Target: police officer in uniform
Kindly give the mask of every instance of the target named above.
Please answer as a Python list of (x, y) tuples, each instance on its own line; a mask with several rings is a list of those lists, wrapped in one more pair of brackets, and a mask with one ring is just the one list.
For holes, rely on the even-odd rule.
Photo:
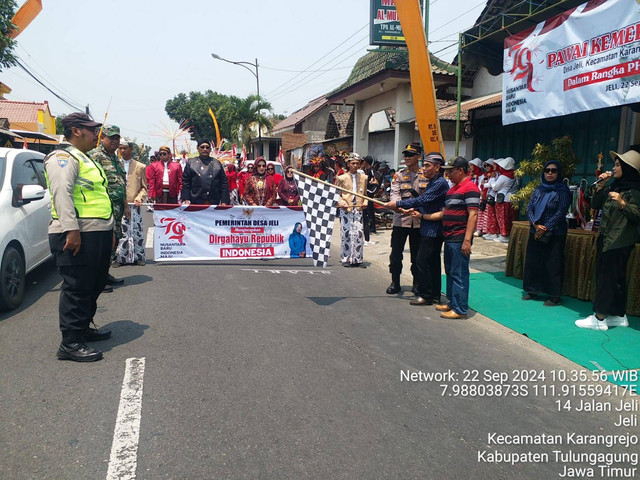
[(50, 248), (63, 281), (59, 301), (59, 318), (62, 341), (57, 353), (58, 359), (88, 362), (99, 360), (103, 355), (101, 351), (87, 346), (85, 342), (103, 340), (112, 336), (109, 330), (90, 327), (97, 309), (97, 299), (106, 284), (111, 253), (114, 243), (114, 222), (111, 201), (107, 192), (107, 177), (99, 163), (91, 159), (87, 154), (96, 144), (99, 124), (83, 113), (72, 113), (62, 119), (65, 137), (71, 146), (63, 150), (54, 150), (44, 160), (45, 173), (52, 202), (52, 220), (48, 228)]
[[(417, 281), (416, 260), (421, 241), (420, 228), (420, 219), (400, 212), (394, 212), (391, 240), (391, 249), (389, 269), (391, 274), (392, 280), (386, 291), (387, 294), (395, 294), (401, 291), (400, 277), (403, 265), (403, 253), (407, 238), (409, 238), (411, 265), (411, 270), (413, 277), (413, 285), (412, 290), (415, 295)], [(420, 170), (419, 163), (422, 147), (416, 143), (412, 143), (403, 150), (404, 163), (406, 167), (398, 171), (391, 183), (390, 203), (417, 197), (423, 192), (427, 185), (427, 180)]]
[[(116, 262), (116, 250), (117, 244), (123, 236), (122, 231), (122, 220), (126, 205), (126, 174), (123, 163), (118, 157), (116, 153), (120, 144), (120, 127), (113, 125), (104, 125), (102, 132), (101, 144), (96, 148), (87, 153), (92, 159), (100, 164), (104, 171), (107, 177), (107, 191), (112, 203), (115, 224), (114, 229), (116, 237), (116, 247), (113, 248), (111, 256), (113, 268), (121, 267), (120, 263)], [(105, 292), (113, 291), (111, 285), (121, 285), (125, 280), (116, 278), (109, 274), (108, 277)]]

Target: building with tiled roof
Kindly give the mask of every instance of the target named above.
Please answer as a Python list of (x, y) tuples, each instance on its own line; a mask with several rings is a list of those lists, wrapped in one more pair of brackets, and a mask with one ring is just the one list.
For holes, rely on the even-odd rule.
[[(420, 136), (416, 126), (416, 118), (412, 97), (408, 50), (401, 47), (381, 48), (370, 52), (358, 59), (346, 81), (326, 96), (330, 104), (347, 107), (353, 105), (353, 150), (363, 155), (372, 155), (374, 159), (387, 161), (392, 168), (398, 168), (402, 159), (401, 152), (409, 142), (420, 141)], [(457, 79), (457, 68), (430, 54), (432, 72), (437, 99), (442, 102), (450, 102), (455, 99)], [(447, 155), (451, 155), (455, 146), (455, 126), (450, 121), (442, 125), (444, 145)], [(468, 88), (472, 85), (470, 77), (463, 76), (463, 87)], [(438, 108), (448, 105), (439, 103)]]
[(0, 101), (0, 118), (7, 118), (10, 124), (11, 130), (37, 132), (52, 135), (56, 135), (55, 124), (55, 118), (51, 113), (48, 102), (31, 102), (13, 101), (2, 99)]

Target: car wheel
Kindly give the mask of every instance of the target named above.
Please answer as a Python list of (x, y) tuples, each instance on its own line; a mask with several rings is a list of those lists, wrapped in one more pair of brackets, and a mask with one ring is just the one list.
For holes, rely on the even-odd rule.
[(8, 247), (4, 253), (0, 267), (0, 309), (5, 309), (9, 310), (17, 308), (22, 302), (24, 296), (25, 286), (25, 267), (23, 258), (19, 251), (12, 247)]

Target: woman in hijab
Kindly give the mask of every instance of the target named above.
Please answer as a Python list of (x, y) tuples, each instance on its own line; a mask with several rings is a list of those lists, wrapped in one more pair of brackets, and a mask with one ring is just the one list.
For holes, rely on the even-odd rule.
[(267, 161), (262, 157), (258, 157), (255, 162), (255, 173), (247, 179), (245, 187), (245, 200), (248, 205), (261, 206), (270, 206), (274, 205), (276, 201), (277, 189), (272, 176), (266, 175)]
[(300, 197), (297, 185), (293, 175), (293, 170), (291, 166), (287, 166), (285, 169), (285, 176), (280, 181), (278, 185), (279, 204), (286, 206), (297, 206), (299, 203)]
[(246, 182), (250, 176), (252, 176), (254, 172), (254, 164), (255, 163), (251, 162), (246, 164), (248, 165), (240, 171), (237, 178), (239, 198), (240, 202), (245, 203), (247, 202), (244, 199), (244, 194)]
[(295, 225), (293, 230), (289, 237), (290, 255), (291, 258), (304, 258), (306, 255), (306, 239), (302, 233), (302, 225), (299, 221)]
[[(605, 172), (600, 175), (590, 199), (591, 208), (602, 210), (602, 216), (596, 244), (596, 287), (593, 305), (594, 313), (586, 318), (575, 321), (577, 327), (604, 331), (613, 326), (628, 327), (628, 320), (625, 312), (626, 306), (626, 281), (627, 263), (634, 246), (640, 239), (639, 231), (640, 221), (640, 153), (631, 150), (621, 155), (611, 150), (610, 154), (615, 163), (612, 172)], [(615, 180), (606, 188), (605, 184), (612, 176)]]
[(560, 161), (552, 160), (545, 164), (541, 179), (541, 183), (532, 194), (527, 208), (527, 212), (530, 223), (530, 230), (523, 276), (523, 286), (524, 294), (521, 300), (529, 300), (537, 298), (540, 293), (546, 293), (550, 297), (544, 302), (544, 306), (559, 306), (561, 301), (564, 267), (564, 249), (567, 233), (566, 213), (571, 202), (571, 194), (569, 188), (562, 180), (562, 171)]

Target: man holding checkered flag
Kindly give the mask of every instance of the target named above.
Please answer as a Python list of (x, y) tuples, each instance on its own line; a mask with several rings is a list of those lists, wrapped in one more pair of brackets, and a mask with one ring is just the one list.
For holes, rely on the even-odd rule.
[[(364, 241), (362, 217), (362, 211), (367, 205), (369, 200), (376, 201), (365, 196), (367, 176), (357, 170), (361, 165), (361, 158), (357, 153), (351, 153), (348, 159), (349, 172), (337, 177), (335, 186), (318, 180), (300, 172), (294, 171), (294, 175), (299, 189), (306, 220), (309, 231), (310, 244), (312, 251), (315, 266), (326, 266), (327, 262), (334, 220), (336, 213), (336, 203), (340, 215), (342, 235), (341, 254), (341, 264), (346, 267), (359, 267), (366, 268), (363, 264), (363, 249)], [(337, 190), (341, 190), (340, 197)]]
[(328, 261), (331, 238), (336, 210), (336, 203), (338, 199), (338, 190), (332, 185), (317, 180), (294, 170), (294, 177), (298, 186), (309, 233), (309, 238), (314, 266), (326, 267)]

